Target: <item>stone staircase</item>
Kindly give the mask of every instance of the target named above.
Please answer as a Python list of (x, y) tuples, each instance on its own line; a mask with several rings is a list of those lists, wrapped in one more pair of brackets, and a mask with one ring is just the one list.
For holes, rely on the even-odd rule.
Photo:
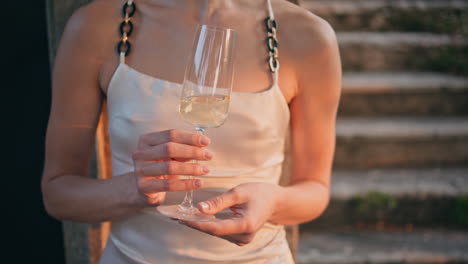
[(336, 31), (340, 45), (344, 73), (342, 94), (337, 123), (337, 140), (332, 181), (331, 201), (327, 210), (319, 219), (301, 226), (301, 237), (298, 264), (326, 263), (468, 263), (468, 77), (468, 0), (301, 0), (302, 6), (330, 22)]

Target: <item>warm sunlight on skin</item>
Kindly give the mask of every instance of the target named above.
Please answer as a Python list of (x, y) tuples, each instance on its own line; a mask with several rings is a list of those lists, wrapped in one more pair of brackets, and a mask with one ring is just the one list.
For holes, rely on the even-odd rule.
[[(160, 201), (155, 193), (196, 189), (202, 187), (194, 180), (181, 181), (171, 176), (192, 174), (196, 176), (208, 174), (202, 165), (172, 160), (178, 158), (208, 160), (205, 147), (209, 146), (210, 139), (192, 132), (176, 130), (151, 131), (139, 137), (137, 147), (132, 154), (133, 160), (142, 161), (137, 173), (130, 172), (104, 180), (87, 178), (89, 161), (93, 150), (96, 129), (109, 83), (120, 62), (114, 48), (119, 39), (116, 29), (121, 18), (116, 1), (104, 1), (96, 0), (74, 13), (67, 25), (56, 58), (53, 77), (53, 100), (46, 145), (46, 159), (42, 184), (45, 205), (49, 214), (59, 219), (92, 223), (132, 217), (146, 207), (159, 205)], [(335, 124), (341, 89), (341, 65), (337, 41), (333, 30), (328, 23), (307, 11), (288, 2), (274, 0), (275, 16), (280, 23), (278, 34), (281, 66), (278, 83), (284, 100), (285, 112), (289, 110), (291, 131), (291, 152), (293, 163), (290, 185), (285, 187), (266, 183), (244, 183), (216, 198), (206, 201), (208, 207), (198, 206), (205, 213), (215, 213), (223, 209), (243, 205), (241, 218), (225, 222), (207, 223), (184, 223), (188, 226), (239, 245), (250, 243), (257, 232), (266, 223), (284, 225), (304, 223), (320, 216), (328, 205), (332, 164), (335, 146)], [(138, 38), (132, 35), (132, 54), (125, 60), (128, 65), (151, 76), (160, 76), (162, 80), (179, 80), (183, 74), (194, 26), (205, 13), (204, 1), (193, 1), (190, 6), (184, 6), (184, 1), (171, 2), (174, 6), (164, 8), (148, 1), (140, 1), (138, 16), (134, 21), (138, 29)], [(238, 52), (236, 56), (236, 79), (233, 91), (257, 92), (271, 86), (271, 72), (264, 66), (267, 55), (263, 19), (267, 13), (264, 7), (259, 7), (259, 1), (224, 1), (233, 7), (227, 11), (213, 9), (211, 20), (235, 29), (239, 36)], [(171, 175), (167, 181), (148, 181), (146, 177)], [(160, 162), (143, 162), (152, 160), (165, 160)]]

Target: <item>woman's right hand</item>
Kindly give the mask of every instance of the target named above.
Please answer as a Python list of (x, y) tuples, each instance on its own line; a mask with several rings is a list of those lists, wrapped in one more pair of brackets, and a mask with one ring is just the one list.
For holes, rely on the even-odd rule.
[(179, 175), (188, 175), (199, 176), (209, 173), (209, 169), (203, 165), (187, 162), (193, 160), (210, 160), (214, 155), (204, 148), (210, 144), (210, 139), (204, 135), (178, 130), (167, 130), (165, 131), (155, 132), (142, 135), (139, 139), (137, 148), (132, 155), (134, 166), (138, 192), (140, 197), (146, 206), (157, 206), (164, 200), (165, 192), (172, 191), (184, 191), (201, 188), (203, 182), (199, 179), (179, 179)]

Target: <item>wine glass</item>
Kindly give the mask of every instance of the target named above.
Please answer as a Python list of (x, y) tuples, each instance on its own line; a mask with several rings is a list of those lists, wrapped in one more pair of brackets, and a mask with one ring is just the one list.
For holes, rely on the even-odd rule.
[[(186, 68), (179, 108), (179, 112), (182, 119), (195, 127), (197, 133), (203, 134), (207, 128), (212, 128), (221, 126), (227, 118), (233, 79), (234, 50), (236, 38), (236, 32), (231, 29), (209, 25), (199, 25), (196, 34), (191, 53)], [(182, 203), (178, 205), (161, 205), (157, 207), (158, 211), (163, 214), (172, 218), (193, 221), (209, 221), (216, 218), (214, 216), (201, 213), (193, 204), (193, 190), (186, 192), (185, 197)], [(194, 177), (188, 174), (189, 179)]]

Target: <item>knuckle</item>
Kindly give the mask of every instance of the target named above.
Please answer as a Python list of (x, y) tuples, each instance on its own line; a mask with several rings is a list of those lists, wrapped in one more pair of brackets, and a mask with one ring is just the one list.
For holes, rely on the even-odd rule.
[(169, 142), (173, 142), (176, 141), (178, 132), (174, 129), (169, 129), (171, 130), (167, 130), (167, 138)]
[(168, 180), (159, 180), (161, 184), (157, 187), (160, 188), (156, 191), (160, 192), (164, 192), (169, 191), (170, 186), (169, 185)]
[(135, 171), (135, 172), (137, 176), (141, 176), (145, 175), (145, 170), (144, 166), (140, 165), (138, 166), (136, 166)]
[(176, 183), (174, 181), (168, 180), (164, 180), (163, 183), (163, 187), (165, 191), (172, 191), (176, 190)]
[(233, 188), (229, 190), (229, 193), (232, 197), (234, 201), (240, 201), (242, 197), (241, 191), (237, 188)]
[(176, 149), (176, 145), (174, 143), (170, 142), (169, 142), (164, 145), (164, 152), (166, 153), (163, 153), (169, 157), (173, 157), (174, 156), (176, 151), (177, 151)]
[(173, 161), (169, 161), (165, 162), (165, 169), (167, 174), (176, 174), (177, 170), (177, 163)]
[(247, 218), (244, 224), (244, 227), (245, 233), (252, 234), (250, 233), (255, 233), (257, 229), (255, 224), (252, 220), (248, 219)]

